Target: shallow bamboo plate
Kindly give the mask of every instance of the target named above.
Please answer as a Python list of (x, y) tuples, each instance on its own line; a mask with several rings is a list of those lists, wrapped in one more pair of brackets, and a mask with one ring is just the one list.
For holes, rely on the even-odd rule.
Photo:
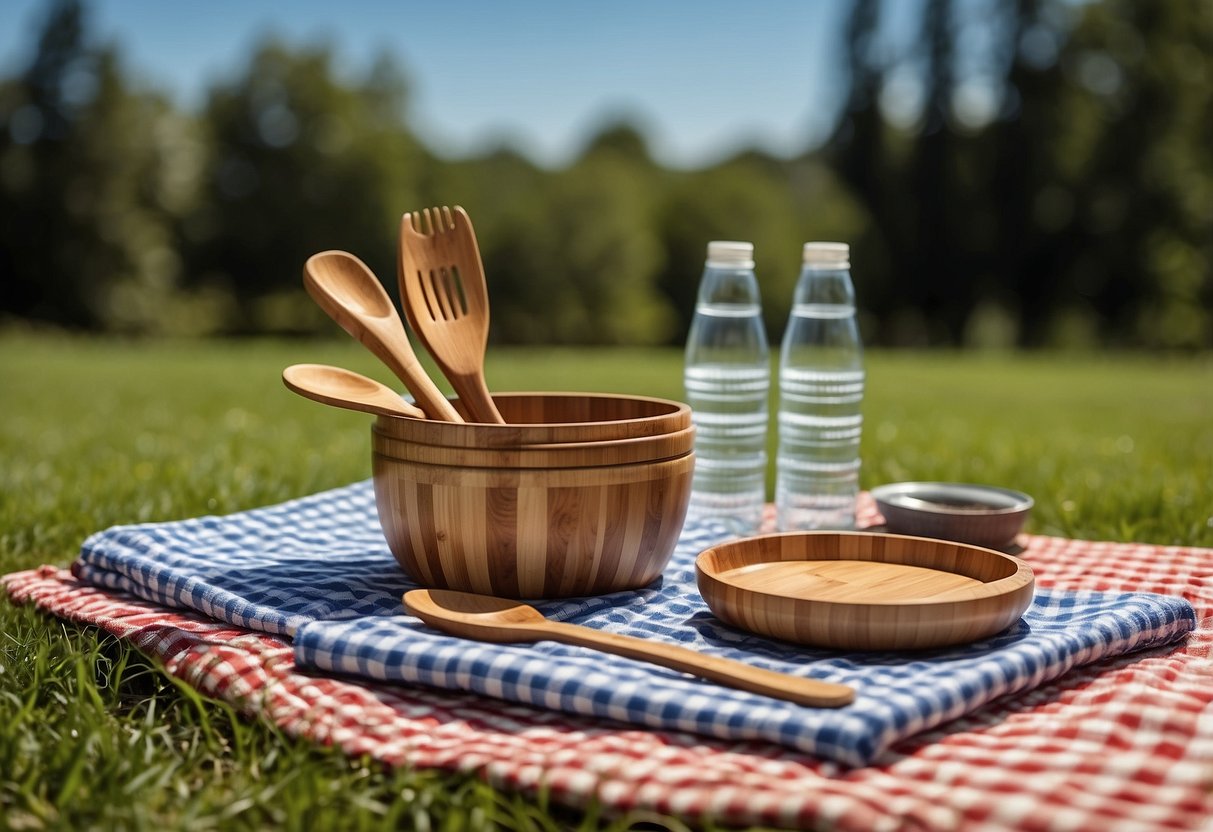
[(1016, 622), (1032, 601), (1035, 579), (1028, 564), (1000, 552), (960, 543), (924, 538), (860, 532), (794, 532), (739, 539), (703, 551), (696, 560), (698, 588), (713, 613), (731, 625), (755, 633), (813, 646), (853, 650), (896, 650), (929, 648), (970, 642), (998, 633)]

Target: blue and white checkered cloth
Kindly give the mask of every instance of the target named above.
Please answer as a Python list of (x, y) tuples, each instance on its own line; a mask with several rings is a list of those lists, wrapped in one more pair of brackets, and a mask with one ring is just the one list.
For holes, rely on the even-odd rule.
[(112, 528), (89, 537), (73, 570), (82, 580), (176, 608), (190, 609), (237, 626), (292, 637), (299, 667), (393, 682), (471, 691), (491, 697), (659, 729), (687, 731), (730, 740), (759, 739), (778, 743), (847, 765), (864, 765), (899, 740), (961, 716), (1000, 696), (1031, 690), (1081, 664), (1177, 640), (1196, 626), (1195, 612), (1184, 599), (1148, 594), (1039, 591), (1020, 624), (991, 639), (961, 647), (915, 654), (851, 654), (803, 648), (739, 632), (714, 618), (697, 592), (693, 565), (696, 554), (729, 535), (722, 525), (688, 525), (663, 578), (643, 590), (535, 604), (549, 617), (610, 631), (675, 643), (770, 669), (852, 685), (858, 691), (854, 704), (838, 710), (809, 708), (726, 688), (645, 663), (551, 642), (523, 645), (477, 643), (434, 632), (404, 612), (400, 596), (416, 585), (404, 576), (387, 548), (377, 518), (369, 481), (286, 503), (227, 516)]

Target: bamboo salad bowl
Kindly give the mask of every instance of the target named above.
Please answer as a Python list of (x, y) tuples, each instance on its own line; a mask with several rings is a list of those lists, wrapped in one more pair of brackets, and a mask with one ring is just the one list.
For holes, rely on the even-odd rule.
[(451, 589), (512, 598), (550, 598), (600, 594), (644, 586), (659, 576), (671, 557), (685, 518), (694, 463), (692, 427), (687, 406), (655, 399), (597, 394), (498, 394), (493, 398), (508, 424), (441, 423), (428, 420), (380, 416), (372, 427), (372, 468), (377, 510), (390, 550), (406, 573), (425, 587)]

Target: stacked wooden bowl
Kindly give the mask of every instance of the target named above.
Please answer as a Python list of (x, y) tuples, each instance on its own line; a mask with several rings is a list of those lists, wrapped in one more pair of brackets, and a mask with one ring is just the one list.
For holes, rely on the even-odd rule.
[(377, 509), (390, 549), (404, 570), (422, 585), (517, 598), (547, 598), (599, 594), (646, 585), (660, 574), (672, 554), (685, 518), (694, 461), (690, 407), (677, 402), (637, 396), (570, 393), (507, 393), (492, 397), (507, 424), (461, 423), (379, 416), (372, 429), (373, 472)]

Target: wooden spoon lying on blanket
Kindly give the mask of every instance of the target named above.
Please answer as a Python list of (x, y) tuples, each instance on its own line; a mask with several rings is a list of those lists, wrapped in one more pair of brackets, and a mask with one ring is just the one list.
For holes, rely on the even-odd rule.
[(754, 667), (735, 661), (702, 654), (686, 648), (549, 620), (533, 607), (517, 601), (455, 591), (434, 589), (408, 591), (403, 597), (405, 608), (430, 626), (456, 636), (490, 642), (530, 642), (546, 640), (587, 647), (670, 668), (735, 688), (812, 707), (842, 707), (854, 701), (854, 690), (848, 686), (797, 677)]

